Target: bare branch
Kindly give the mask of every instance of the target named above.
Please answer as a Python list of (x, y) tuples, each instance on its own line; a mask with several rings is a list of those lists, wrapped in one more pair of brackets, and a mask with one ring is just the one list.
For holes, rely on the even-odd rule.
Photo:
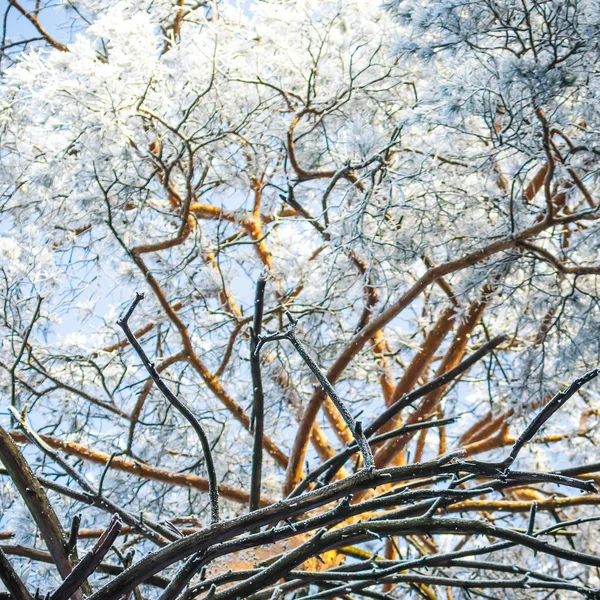
[(262, 332), (262, 322), (264, 307), (264, 299), (266, 280), (263, 276), (257, 280), (254, 304), (254, 319), (251, 333), (250, 352), (250, 357), (253, 393), (252, 425), (254, 436), (249, 511), (256, 510), (260, 504), (262, 473), (262, 456), (264, 429), (264, 396), (261, 373), (259, 340)]
[(111, 547), (119, 534), (121, 527), (121, 521), (119, 515), (114, 515), (108, 527), (93, 547), (79, 563), (75, 567), (69, 575), (50, 597), (50, 600), (60, 600), (71, 597), (96, 570)]
[(33, 599), (23, 582), (13, 568), (11, 564), (8, 560), (4, 552), (0, 547), (0, 579), (13, 599), (16, 600), (33, 600)]
[(68, 47), (51, 37), (38, 20), (38, 16), (34, 13), (29, 12), (24, 8), (21, 5), (17, 0), (8, 0), (11, 5), (13, 6), (30, 21), (44, 39), (53, 47), (63, 52), (67, 52), (69, 51)]
[(137, 293), (134, 301), (122, 319), (118, 321), (126, 336), (158, 388), (169, 402), (179, 411), (190, 424), (198, 436), (203, 451), (209, 483), (209, 493), (211, 505), (211, 523), (219, 522), (219, 509), (218, 484), (210, 444), (202, 427), (199, 422), (186, 405), (177, 398), (169, 389), (161, 378), (154, 365), (150, 361), (129, 327), (128, 322), (136, 307), (143, 299), (145, 295)]
[[(43, 489), (11, 437), (4, 429), (0, 426), (0, 458), (39, 529), (41, 535), (52, 556), (56, 566), (64, 580), (72, 571), (71, 563), (66, 550), (66, 540), (64, 532), (56, 514)], [(79, 591), (74, 594), (75, 600), (81, 600), (82, 595)]]

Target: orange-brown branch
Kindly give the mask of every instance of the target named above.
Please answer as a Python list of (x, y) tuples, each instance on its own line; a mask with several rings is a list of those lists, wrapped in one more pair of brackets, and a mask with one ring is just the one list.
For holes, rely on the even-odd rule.
[[(440, 278), (479, 263), (494, 255), (515, 247), (522, 241), (526, 240), (554, 226), (585, 220), (597, 220), (599, 216), (586, 211), (563, 217), (543, 220), (520, 232), (456, 259), (430, 269), (403, 295), (376, 318), (371, 321), (349, 341), (328, 371), (327, 376), (330, 382), (335, 383), (350, 363), (377, 331), (381, 329), (405, 309), (426, 289)], [(316, 390), (308, 403), (295, 439), (286, 478), (285, 491), (290, 493), (300, 480), (300, 474), (305, 455), (311, 428), (321, 407), (323, 396), (321, 390)]]
[[(205, 365), (195, 352), (189, 331), (177, 313), (171, 306), (157, 281), (140, 256), (132, 253), (132, 258), (145, 277), (148, 284), (153, 291), (168, 318), (178, 330), (189, 363), (201, 377), (211, 391), (247, 431), (250, 431), (250, 417), (226, 391)], [(288, 458), (268, 436), (264, 436), (264, 448), (275, 460), (279, 465), (285, 468), (288, 462)]]
[(22, 14), (29, 20), (43, 38), (53, 47), (63, 52), (68, 52), (69, 50), (67, 46), (59, 42), (52, 37), (41, 24), (36, 14), (29, 12), (16, 0), (8, 0), (10, 5), (14, 6)]
[[(117, 457), (95, 450), (74, 442), (65, 441), (52, 436), (43, 435), (39, 436), (51, 447), (64, 453), (100, 465), (105, 465), (110, 461), (110, 469), (128, 473), (144, 479), (152, 480), (176, 486), (195, 489), (208, 493), (208, 480), (197, 476), (173, 472), (121, 457)], [(219, 488), (219, 492), (222, 497), (241, 504), (247, 504), (249, 500), (248, 492), (222, 484)], [(23, 433), (11, 430), (10, 435), (17, 443), (24, 444), (30, 443)], [(263, 505), (271, 504), (273, 500), (263, 499)]]
[[(487, 300), (490, 290), (486, 290), (482, 299), (474, 302), (470, 307), (465, 320), (459, 327), (450, 347), (436, 372), (436, 377), (442, 375), (456, 366), (464, 356), (470, 335), (477, 325), (487, 305)], [(409, 433), (389, 441), (375, 454), (376, 467), (381, 468), (389, 464), (398, 453), (404, 449), (414, 434)], [(447, 386), (443, 387), (425, 396), (417, 410), (411, 414), (407, 420), (407, 424), (417, 423), (427, 417), (435, 408), (445, 393)]]

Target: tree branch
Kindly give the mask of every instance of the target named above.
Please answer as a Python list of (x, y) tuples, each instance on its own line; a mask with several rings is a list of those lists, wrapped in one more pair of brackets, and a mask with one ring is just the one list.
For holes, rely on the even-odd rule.
[[(71, 562), (66, 551), (66, 537), (56, 514), (43, 489), (11, 437), (4, 429), (0, 426), (0, 458), (39, 529), (41, 535), (53, 558), (55, 564), (60, 574), (64, 579), (72, 572)], [(74, 595), (75, 600), (82, 600), (82, 593), (77, 591)]]
[(254, 319), (251, 333), (250, 350), (250, 360), (253, 390), (253, 407), (251, 424), (254, 436), (253, 444), (252, 465), (249, 510), (253, 511), (259, 508), (260, 502), (262, 475), (262, 453), (264, 430), (264, 397), (261, 372), (259, 340), (262, 332), (262, 322), (264, 307), (264, 298), (266, 283), (266, 279), (262, 276), (257, 280), (254, 304)]
[(14, 600), (33, 600), (33, 599), (23, 582), (13, 568), (11, 564), (8, 560), (2, 548), (0, 548), (0, 579), (13, 599)]
[(179, 411), (193, 428), (199, 439), (203, 451), (209, 484), (209, 494), (211, 506), (211, 523), (219, 522), (219, 509), (218, 484), (209, 441), (200, 423), (186, 405), (177, 398), (169, 389), (161, 378), (154, 365), (150, 361), (129, 327), (128, 322), (136, 307), (143, 299), (145, 295), (137, 293), (134, 301), (122, 319), (116, 321), (122, 329), (158, 388), (175, 409)]
[(75, 567), (69, 575), (55, 591), (51, 596), (49, 600), (62, 600), (66, 598), (70, 598), (96, 570), (111, 547), (119, 534), (121, 527), (121, 521), (119, 516), (115, 514), (112, 519), (108, 527), (93, 547), (79, 563)]

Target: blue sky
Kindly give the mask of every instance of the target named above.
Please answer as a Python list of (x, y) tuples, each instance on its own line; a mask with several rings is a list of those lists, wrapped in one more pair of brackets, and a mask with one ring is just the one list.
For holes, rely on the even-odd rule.
[[(64, 43), (68, 43), (72, 35), (71, 28), (64, 23), (69, 21), (64, 8), (58, 6), (59, 0), (43, 2), (49, 7), (41, 10), (40, 15), (40, 21), (43, 27), (58, 41)], [(14, 6), (9, 12), (7, 23), (8, 38), (14, 41), (36, 37), (40, 36), (32, 25)], [(21, 6), (29, 10), (35, 9), (35, 0), (19, 0)], [(0, 0), (0, 14), (4, 15), (9, 5), (8, 0)], [(252, 0), (228, 0), (232, 3), (240, 2), (245, 7), (245, 13), (252, 3)]]
[[(61, 23), (64, 23), (65, 12), (63, 8), (50, 7), (40, 11), (40, 21), (46, 30), (58, 40), (64, 42), (68, 41), (69, 36), (69, 32), (68, 28), (60, 27)], [(7, 37), (14, 40), (31, 38), (39, 35), (32, 25), (16, 8), (12, 7), (9, 12), (7, 23)], [(30, 9), (34, 8), (35, 4), (34, 0), (20, 0), (21, 5), (26, 9)], [(9, 5), (8, 0), (0, 0), (0, 14), (4, 15)]]

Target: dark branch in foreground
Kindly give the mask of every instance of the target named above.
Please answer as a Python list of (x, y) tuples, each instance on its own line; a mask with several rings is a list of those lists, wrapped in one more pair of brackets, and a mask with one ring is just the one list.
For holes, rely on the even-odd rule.
[(49, 600), (60, 600), (71, 597), (96, 570), (111, 547), (119, 534), (122, 524), (118, 515), (114, 515), (109, 526), (86, 556), (78, 563), (70, 574), (56, 590), (51, 596)]
[(257, 282), (254, 304), (254, 316), (250, 344), (250, 359), (253, 393), (252, 430), (254, 435), (253, 442), (252, 467), (250, 492), (249, 511), (257, 510), (260, 505), (260, 500), (262, 477), (262, 454), (264, 431), (264, 396), (261, 372), (259, 340), (262, 332), (262, 321), (264, 309), (264, 298), (266, 283), (265, 277), (260, 277)]
[(256, 353), (264, 343), (270, 341), (285, 339), (289, 340), (303, 360), (317, 379), (322, 388), (331, 399), (350, 430), (360, 450), (363, 457), (364, 465), (365, 469), (374, 469), (375, 465), (373, 455), (360, 421), (355, 420), (345, 403), (339, 396), (333, 386), (329, 381), (326, 376), (316, 363), (310, 356), (299, 339), (296, 333), (297, 322), (289, 312), (285, 312), (291, 324), (283, 333), (279, 332), (271, 335), (259, 337), (259, 343), (255, 351)]
[(118, 325), (122, 328), (128, 340), (137, 353), (153, 381), (161, 392), (174, 408), (180, 412), (193, 428), (200, 441), (204, 456), (209, 483), (209, 494), (211, 505), (211, 523), (219, 522), (219, 505), (217, 477), (209, 441), (201, 425), (189, 408), (172, 393), (161, 378), (154, 365), (148, 358), (143, 349), (131, 331), (128, 322), (138, 304), (143, 300), (144, 295), (137, 293), (134, 301), (122, 319), (117, 321)]
[(8, 560), (4, 552), (0, 548), (0, 579), (14, 600), (33, 600), (25, 585), (13, 568), (11, 564)]
[[(550, 472), (516, 470), (512, 467), (523, 448), (576, 392), (600, 374), (598, 368), (589, 372), (552, 398), (538, 413), (513, 444), (506, 459), (497, 463), (463, 459), (464, 451), (458, 450), (432, 460), (383, 469), (365, 468), (336, 482), (332, 479), (346, 461), (360, 450), (369, 466), (370, 446), (406, 433), (443, 427), (456, 419), (451, 417), (420, 422), (375, 435), (390, 418), (419, 398), (457, 378), (504, 340), (498, 336), (444, 375), (415, 390), (382, 412), (363, 432), (296, 336), (294, 320), (287, 332), (260, 336), (265, 280), (258, 281), (252, 342), (252, 364), (256, 370), (261, 344), (277, 339), (289, 339), (341, 411), (356, 440), (308, 475), (289, 498), (262, 508), (253, 505), (247, 514), (220, 521), (214, 466), (207, 438), (188, 408), (169, 391), (129, 329), (128, 320), (143, 297), (139, 294), (120, 324), (162, 394), (189, 420), (201, 441), (211, 482), (211, 525), (186, 535), (159, 524), (138, 521), (126, 511), (97, 494), (83, 476), (46, 444), (26, 423), (24, 414), (14, 413), (28, 437), (84, 489), (84, 494), (74, 493), (55, 483), (49, 489), (105, 510), (114, 505), (117, 513), (91, 550), (66, 573), (62, 583), (47, 599), (52, 600), (78, 596), (92, 573), (105, 573), (113, 577), (90, 595), (88, 600), (113, 600), (135, 592), (140, 584), (164, 588), (159, 600), (192, 600), (201, 596), (213, 600), (258, 600), (285, 599), (302, 590), (312, 600), (346, 597), (385, 599), (392, 597), (380, 591), (382, 585), (421, 591), (427, 586), (444, 586), (464, 589), (537, 590), (554, 593), (574, 593), (590, 599), (600, 598), (600, 591), (573, 580), (481, 557), (512, 549), (522, 549), (578, 565), (600, 568), (600, 556), (565, 545), (583, 523), (600, 522), (600, 516), (577, 517), (562, 522), (555, 512), (556, 524), (536, 530), (541, 510), (553, 511), (553, 497), (529, 504), (529, 515), (523, 510), (523, 527), (500, 526), (492, 520), (476, 518), (478, 502), (488, 507), (490, 495), (502, 495), (513, 488), (552, 485), (589, 494), (591, 504), (600, 504), (593, 481), (576, 477), (600, 469), (598, 464)], [(361, 548), (366, 542), (462, 535), (464, 543), (450, 551), (382, 560)], [(255, 438), (252, 473), (253, 501), (260, 501), (262, 436), (265, 427), (260, 370), (253, 372)], [(116, 546), (123, 519), (151, 539), (158, 534), (161, 547), (133, 563)], [(27, 500), (29, 485), (42, 488), (7, 434), (1, 454), (7, 471)], [(57, 522), (46, 535), (58, 529), (60, 537), (50, 555), (33, 548), (11, 548), (12, 553), (35, 560), (56, 562), (76, 550), (80, 520), (75, 518), (68, 541)], [(18, 600), (31, 600), (31, 595), (2, 552), (0, 562), (4, 584)], [(240, 552), (271, 548), (269, 559), (250, 568), (234, 568)], [(205, 568), (213, 566), (218, 559), (231, 567), (206, 578)], [(122, 558), (123, 567), (109, 564), (105, 559), (111, 548)], [(30, 507), (40, 527), (44, 526), (41, 507), (35, 503)], [(481, 535), (493, 541), (486, 545), (468, 543)], [(555, 500), (579, 500), (587, 497), (564, 497)], [(354, 561), (343, 562), (344, 556), (354, 556)]]
[[(424, 396), (454, 380), (467, 371), (475, 364), (505, 341), (507, 336), (501, 335), (495, 337), (452, 369), (399, 399), (379, 415), (364, 431), (366, 437), (370, 438), (382, 427), (400, 412)], [(325, 481), (331, 481), (335, 475), (351, 455), (346, 453), (354, 446), (350, 446), (322, 465), (304, 479), (290, 495), (290, 498), (301, 493), (322, 474), (326, 472)], [(368, 444), (375, 443), (389, 438), (371, 438)], [(414, 429), (405, 429), (404, 433), (421, 428), (419, 423)], [(395, 430), (391, 436), (400, 435), (399, 430)], [(325, 468), (325, 464), (330, 465)]]

